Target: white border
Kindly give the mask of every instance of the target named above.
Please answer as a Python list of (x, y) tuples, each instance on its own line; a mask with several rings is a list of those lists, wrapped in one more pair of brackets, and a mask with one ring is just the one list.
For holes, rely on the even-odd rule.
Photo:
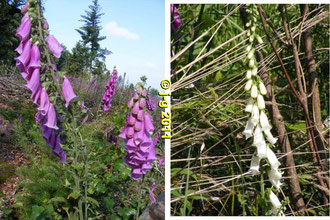
[[(165, 79), (170, 79), (170, 40), (170, 4), (239, 4), (243, 3), (264, 4), (329, 4), (329, 1), (302, 0), (290, 0), (282, 1), (284, 0), (277, 1), (245, 0), (185, 0), (164, 0), (165, 4)], [(170, 170), (170, 152), (171, 148), (170, 139), (166, 139), (165, 142), (165, 207), (165, 219), (168, 220), (168, 219), (173, 220), (177, 219), (181, 220), (202, 219), (202, 220), (219, 218), (224, 219), (237, 219), (241, 218), (258, 219), (278, 219), (282, 217), (274, 216), (234, 216), (171, 216), (170, 191), (170, 177), (171, 179)], [(292, 216), (284, 218), (288, 219), (292, 219), (297, 220), (309, 218), (308, 219), (330, 218), (327, 216), (311, 216), (307, 217), (295, 216)], [(170, 111), (170, 102), (167, 111)]]

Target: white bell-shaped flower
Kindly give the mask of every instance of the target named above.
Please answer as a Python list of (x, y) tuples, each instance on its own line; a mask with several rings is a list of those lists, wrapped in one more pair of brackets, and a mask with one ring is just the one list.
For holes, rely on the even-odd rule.
[(261, 127), (263, 131), (266, 130), (270, 130), (272, 128), (270, 124), (269, 125), (269, 121), (267, 117), (267, 116), (263, 110), (262, 112), (261, 110), (259, 119)]
[(265, 129), (264, 132), (266, 135), (267, 141), (273, 145), (277, 142), (278, 138), (274, 138), (271, 133), (270, 130), (271, 129)]
[(251, 118), (247, 121), (244, 131), (242, 133), (245, 137), (247, 139), (251, 137), (252, 136), (255, 125), (252, 123)]
[(254, 175), (258, 175), (260, 173), (259, 170), (260, 158), (257, 156), (253, 155), (253, 157), (252, 157), (250, 166), (249, 170), (252, 174), (254, 177)]
[(258, 94), (257, 99), (258, 107), (260, 110), (265, 108), (265, 104), (263, 96), (260, 94)]
[(276, 189), (279, 190), (282, 184), (280, 181), (282, 177), (282, 174), (277, 170), (279, 169), (271, 169), (268, 173), (269, 180)]
[(272, 211), (274, 215), (278, 215), (281, 207), (281, 203), (276, 195), (271, 191), (270, 196), (269, 194), (270, 203), (271, 201), (273, 208), (272, 206)]
[(267, 147), (267, 153), (266, 151), (268, 161), (270, 164), (272, 169), (278, 169), (278, 168), (280, 165), (280, 163), (277, 158), (275, 154), (272, 150), (271, 148)]
[(258, 124), (259, 120), (259, 110), (257, 106), (257, 105), (254, 104), (252, 108), (251, 122), (255, 125), (254, 126)]
[(251, 70), (247, 70), (246, 74), (246, 78), (248, 79), (252, 79), (251, 78), (252, 75)]
[(250, 90), (252, 85), (252, 81), (253, 83), (252, 79), (249, 79), (246, 84), (244, 88), (246, 91)]
[(253, 107), (254, 103), (254, 100), (251, 98), (249, 98), (246, 106), (245, 109), (246, 112), (252, 112)]
[(256, 76), (258, 71), (257, 67), (255, 67), (253, 68), (251, 74), (252, 72), (252, 76)]
[(266, 87), (265, 86), (263, 82), (260, 82), (259, 85), (259, 90), (262, 95), (266, 95), (267, 93)]
[(262, 130), (261, 129), (259, 125), (257, 125), (254, 131), (253, 136), (254, 136), (253, 145), (254, 146), (257, 148), (257, 156), (261, 159), (262, 159), (267, 157), (267, 148), (265, 140), (263, 136)]
[(249, 52), (252, 48), (251, 44), (250, 46), (249, 44), (246, 48), (246, 52)]
[(258, 94), (258, 90), (256, 85), (252, 85), (251, 92), (251, 97), (253, 98), (257, 98)]

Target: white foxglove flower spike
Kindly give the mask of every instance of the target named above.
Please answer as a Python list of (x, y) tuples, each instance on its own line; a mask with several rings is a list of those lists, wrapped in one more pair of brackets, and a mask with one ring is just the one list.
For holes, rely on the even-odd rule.
[(279, 190), (282, 184), (280, 181), (282, 177), (282, 174), (277, 170), (272, 169), (268, 172), (269, 180), (276, 189)]
[(267, 93), (266, 87), (265, 86), (263, 82), (260, 82), (259, 85), (259, 90), (262, 95), (266, 95)]
[(246, 112), (250, 112), (251, 113), (253, 108), (254, 102), (255, 101), (251, 98), (250, 97), (246, 106), (245, 109)]
[(256, 85), (253, 85), (251, 89), (251, 97), (253, 98), (257, 98), (258, 94), (258, 90)]
[(247, 91), (251, 89), (252, 83), (253, 82), (251, 78), (250, 80), (248, 80), (246, 84), (244, 89)]
[(261, 109), (259, 110), (265, 109), (265, 104), (263, 96), (259, 94), (257, 97), (258, 108)]

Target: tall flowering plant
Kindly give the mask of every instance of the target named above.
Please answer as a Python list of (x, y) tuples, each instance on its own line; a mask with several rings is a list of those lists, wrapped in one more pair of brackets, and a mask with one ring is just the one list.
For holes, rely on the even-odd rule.
[[(16, 35), (20, 40), (20, 44), (16, 50), (19, 56), (15, 58), (17, 67), (21, 73), (22, 77), (27, 81), (26, 88), (31, 91), (31, 100), (37, 107), (36, 120), (40, 125), (42, 135), (46, 142), (52, 149), (52, 153), (60, 158), (60, 161), (64, 163), (66, 160), (66, 153), (61, 147), (60, 130), (58, 124), (58, 117), (56, 109), (58, 105), (63, 101), (65, 102), (65, 107), (68, 108), (70, 101), (77, 97), (73, 90), (70, 82), (65, 76), (61, 80), (55, 71), (54, 57), (59, 58), (63, 49), (55, 37), (49, 34), (48, 30), (48, 24), (46, 20), (41, 18), (40, 8), (38, 2), (34, 1), (28, 1), (22, 10), (24, 14), (18, 29)], [(38, 16), (33, 17), (34, 14)]]
[[(269, 180), (275, 188), (280, 191), (282, 174), (279, 170), (280, 163), (272, 149), (277, 141), (277, 138), (272, 137), (271, 126), (268, 119), (263, 96), (267, 94), (267, 91), (261, 79), (258, 75), (258, 66), (255, 54), (255, 47), (254, 43), (256, 39), (260, 43), (262, 43), (262, 39), (256, 32), (256, 18), (253, 14), (257, 14), (256, 6), (252, 5), (247, 9), (250, 19), (246, 25), (249, 28), (247, 32), (249, 39), (249, 43), (246, 49), (247, 55), (248, 69), (246, 73), (246, 77), (247, 81), (245, 85), (245, 90), (251, 94), (244, 111), (249, 113), (250, 117), (247, 122), (243, 134), (246, 139), (253, 137), (253, 142), (252, 146), (254, 146), (256, 150), (255, 154), (252, 157), (251, 163), (249, 171), (254, 175), (260, 174), (259, 168), (263, 166), (261, 162), (262, 158), (266, 160), (270, 166), (268, 173)], [(270, 190), (269, 199), (273, 207), (271, 212), (275, 215), (283, 214), (280, 210), (281, 204), (278, 198), (273, 191)]]
[(102, 99), (103, 108), (104, 112), (106, 112), (111, 108), (112, 104), (112, 99), (115, 94), (115, 88), (118, 76), (116, 75), (118, 74), (116, 69), (114, 67), (111, 78), (109, 80), (106, 85), (105, 90), (105, 92)]
[(132, 178), (137, 180), (142, 179), (142, 177), (147, 171), (152, 169), (152, 162), (157, 159), (155, 149), (155, 147), (158, 141), (158, 136), (156, 136), (153, 141), (151, 137), (155, 129), (150, 114), (146, 110), (146, 100), (147, 92), (142, 86), (138, 86), (137, 90), (127, 104), (129, 110), (126, 119), (126, 123), (119, 136), (121, 138), (125, 140), (125, 150), (127, 154), (124, 159), (124, 162), (132, 168), (131, 174), (130, 175)]
[(172, 26), (172, 31), (175, 32), (179, 29), (182, 24), (182, 21), (180, 19), (180, 15), (178, 11), (179, 5), (180, 4), (171, 4), (171, 8), (170, 6), (171, 11), (171, 15), (173, 18), (172, 24), (171, 28)]
[[(31, 100), (37, 107), (36, 122), (40, 124), (42, 135), (46, 142), (52, 149), (52, 153), (60, 158), (60, 162), (72, 165), (66, 168), (73, 174), (74, 186), (71, 193), (68, 198), (73, 198), (78, 200), (78, 208), (74, 211), (79, 213), (80, 219), (88, 218), (87, 214), (88, 210), (87, 194), (83, 195), (80, 187), (84, 186), (86, 193), (88, 188), (88, 151), (85, 145), (82, 144), (82, 138), (79, 129), (77, 119), (82, 116), (83, 112), (80, 108), (80, 103), (72, 103), (72, 100), (79, 98), (75, 94), (69, 79), (65, 76), (60, 74), (56, 69), (55, 60), (59, 58), (63, 49), (60, 44), (53, 35), (50, 35), (48, 30), (49, 26), (43, 15), (41, 8), (41, 0), (28, 0), (22, 10), (24, 14), (18, 29), (16, 35), (20, 40), (20, 44), (16, 50), (19, 56), (15, 58), (17, 67), (27, 83), (25, 87), (31, 91)], [(66, 136), (65, 144), (61, 142), (61, 135)], [(67, 152), (69, 152), (69, 161), (67, 163)], [(85, 172), (80, 172), (82, 166)], [(61, 148), (65, 146), (66, 152)], [(85, 209), (83, 210), (83, 203)]]

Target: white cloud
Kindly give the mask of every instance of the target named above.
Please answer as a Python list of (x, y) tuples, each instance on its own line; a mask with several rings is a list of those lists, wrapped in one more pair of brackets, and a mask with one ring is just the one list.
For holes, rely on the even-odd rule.
[(130, 31), (126, 28), (122, 27), (120, 27), (116, 22), (112, 21), (108, 23), (107, 23), (104, 28), (107, 33), (112, 37), (124, 38), (132, 40), (139, 40), (140, 38), (137, 34)]

